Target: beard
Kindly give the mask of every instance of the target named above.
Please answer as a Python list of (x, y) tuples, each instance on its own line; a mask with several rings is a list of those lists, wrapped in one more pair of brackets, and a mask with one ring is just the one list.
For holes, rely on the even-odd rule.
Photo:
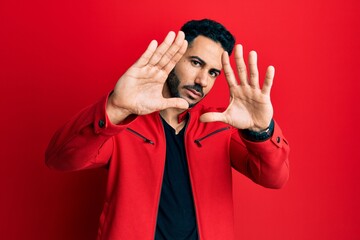
[[(180, 96), (179, 89), (180, 81), (176, 74), (175, 75), (174, 68), (169, 74), (166, 82), (169, 90), (170, 96), (174, 98), (184, 98)], [(191, 89), (193, 89), (200, 93), (202, 97), (204, 97), (203, 88), (198, 84), (194, 84), (196, 85), (188, 85), (184, 86), (184, 88)], [(193, 103), (189, 103), (188, 101), (190, 108), (196, 105), (197, 102)]]
[(169, 74), (166, 82), (169, 90), (170, 96), (173, 98), (179, 98), (180, 96), (178, 88), (180, 84), (180, 80), (179, 79), (175, 73), (173, 69)]

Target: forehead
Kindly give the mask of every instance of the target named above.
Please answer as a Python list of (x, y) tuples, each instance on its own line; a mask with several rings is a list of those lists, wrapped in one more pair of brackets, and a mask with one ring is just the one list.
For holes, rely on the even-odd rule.
[(209, 38), (200, 35), (193, 40), (189, 46), (185, 54), (184, 55), (189, 57), (190, 56), (196, 56), (200, 58), (208, 65), (212, 68), (221, 69), (222, 69), (222, 66), (221, 57), (224, 50), (221, 45), (221, 44), (216, 42)]

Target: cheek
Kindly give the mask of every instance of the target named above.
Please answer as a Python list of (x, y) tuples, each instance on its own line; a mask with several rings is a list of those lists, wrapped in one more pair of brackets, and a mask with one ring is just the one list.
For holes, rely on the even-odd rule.
[(181, 85), (192, 85), (197, 75), (197, 73), (196, 69), (186, 62), (179, 64), (175, 67), (175, 72), (181, 83)]
[(205, 95), (209, 93), (213, 87), (215, 83), (215, 81), (216, 80), (213, 79), (209, 80), (208, 85), (206, 86), (207, 87), (203, 89)]

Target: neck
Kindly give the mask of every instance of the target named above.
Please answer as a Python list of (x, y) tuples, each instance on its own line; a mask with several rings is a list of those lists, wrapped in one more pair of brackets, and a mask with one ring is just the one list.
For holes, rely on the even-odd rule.
[(185, 125), (186, 121), (178, 122), (178, 115), (182, 113), (184, 111), (183, 109), (169, 108), (161, 111), (160, 112), (161, 117), (174, 129), (176, 133), (180, 132), (181, 130)]
[[(161, 117), (175, 130), (176, 134), (181, 131), (181, 130), (185, 125), (186, 121), (182, 121), (180, 124), (178, 121), (178, 115), (185, 111), (183, 109), (171, 108), (166, 108), (168, 109), (161, 110), (160, 113)], [(167, 84), (165, 84), (163, 90), (163, 94), (164, 98), (171, 98), (171, 95), (169, 90)]]

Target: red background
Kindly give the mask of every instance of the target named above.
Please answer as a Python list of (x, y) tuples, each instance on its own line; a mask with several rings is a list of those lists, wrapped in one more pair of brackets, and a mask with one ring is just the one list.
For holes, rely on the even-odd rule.
[[(44, 166), (44, 151), (51, 136), (56, 129), (79, 110), (92, 103), (111, 90), (119, 76), (134, 62), (152, 39), (162, 40), (169, 30), (178, 30), (184, 21), (206, 17), (220, 21), (234, 33), (238, 42), (243, 44), (246, 52), (257, 49), (262, 76), (268, 64), (276, 66), (276, 74), (272, 95), (276, 118), (291, 144), (291, 175), (288, 183), (282, 190), (269, 190), (258, 186), (238, 174), (234, 176), (237, 239), (293, 240), (316, 239), (360, 239), (360, 186), (359, 122), (360, 118), (359, 98), (360, 82), (359, 60), (360, 52), (360, 20), (359, 16), (360, 2), (356, 0), (317, 0), (287, 1), (283, 0), (213, 1), (173, 1), (163, 2), (159, 0), (129, 1), (99, 1), (41, 0), (29, 1), (9, 0), (0, 2), (0, 80), (1, 102), (0, 135), (1, 139), (0, 196), (0, 238), (9, 240), (16, 239), (59, 240), (94, 239), (97, 231), (98, 216), (101, 210), (107, 172), (101, 169), (67, 173), (52, 171)], [(225, 81), (222, 77), (217, 82), (214, 90), (206, 100), (207, 104), (224, 105), (228, 98)]]

